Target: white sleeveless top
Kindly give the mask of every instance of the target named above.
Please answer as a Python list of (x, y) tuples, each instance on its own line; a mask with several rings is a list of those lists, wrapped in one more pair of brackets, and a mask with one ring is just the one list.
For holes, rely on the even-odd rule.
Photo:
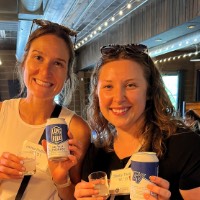
[[(45, 127), (45, 124), (39, 125), (32, 125), (28, 124), (22, 120), (19, 114), (19, 105), (20, 99), (10, 99), (12, 100), (7, 100), (2, 103), (2, 107), (0, 113), (0, 156), (4, 152), (8, 152), (16, 154), (21, 150), (24, 140), (28, 140), (37, 144), (38, 144)], [(50, 176), (49, 172), (45, 172), (38, 170), (35, 172), (37, 173), (32, 176), (23, 196), (23, 200), (35, 200), (39, 199), (44, 200), (55, 200), (59, 199), (57, 191)], [(14, 200), (22, 180), (4, 180), (6, 181), (1, 181), (0, 186), (0, 200)], [(63, 107), (59, 116), (60, 117), (64, 118), (69, 127), (72, 118), (74, 114), (74, 112), (68, 109)]]

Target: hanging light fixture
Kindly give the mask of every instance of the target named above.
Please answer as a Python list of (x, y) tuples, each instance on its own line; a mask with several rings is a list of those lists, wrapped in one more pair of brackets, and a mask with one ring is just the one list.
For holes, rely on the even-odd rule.
[(36, 11), (41, 7), (42, 3), (43, 0), (21, 0), (21, 2), (23, 6), (27, 11), (31, 12), (35, 12)]

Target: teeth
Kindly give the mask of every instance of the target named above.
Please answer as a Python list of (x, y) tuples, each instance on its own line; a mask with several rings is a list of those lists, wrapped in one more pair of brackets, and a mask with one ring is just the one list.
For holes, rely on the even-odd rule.
[(113, 112), (118, 113), (122, 113), (127, 111), (128, 109), (129, 108), (125, 108), (123, 109), (113, 109), (112, 108)]
[(51, 83), (41, 81), (41, 80), (36, 79), (36, 83), (42, 86), (48, 87), (51, 86)]

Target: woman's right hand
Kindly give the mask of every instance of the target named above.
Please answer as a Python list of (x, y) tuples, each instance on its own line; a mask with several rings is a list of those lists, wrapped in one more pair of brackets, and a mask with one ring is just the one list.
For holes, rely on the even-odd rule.
[(25, 168), (23, 166), (23, 161), (17, 156), (8, 152), (3, 152), (1, 156), (0, 157), (0, 180), (15, 179), (19, 179), (23, 178), (23, 173), (25, 170)]
[(97, 195), (99, 193), (97, 189), (96, 191), (94, 188), (96, 183), (97, 184), (100, 181), (98, 180), (91, 182), (87, 182), (83, 181), (77, 184), (75, 187), (74, 198), (75, 196), (76, 200), (105, 200), (105, 198), (101, 197), (92, 197), (92, 195)]

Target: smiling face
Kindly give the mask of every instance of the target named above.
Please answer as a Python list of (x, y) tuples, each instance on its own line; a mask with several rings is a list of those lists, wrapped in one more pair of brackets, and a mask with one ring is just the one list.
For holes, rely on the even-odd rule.
[(27, 97), (32, 97), (46, 99), (53, 99), (61, 90), (66, 79), (67, 79), (68, 65), (69, 57), (69, 53), (68, 49), (64, 40), (54, 35), (48, 34), (50, 35), (45, 35), (38, 38), (33, 41), (30, 48), (24, 64), (24, 81), (27, 88)]
[(100, 109), (105, 118), (118, 129), (131, 130), (133, 126), (143, 124), (144, 118), (144, 112), (146, 103), (147, 95), (147, 83), (145, 79), (141, 65), (134, 61), (130, 60), (118, 60), (109, 62), (102, 66), (100, 71), (98, 83), (97, 88), (97, 94), (99, 98), (99, 103)]

